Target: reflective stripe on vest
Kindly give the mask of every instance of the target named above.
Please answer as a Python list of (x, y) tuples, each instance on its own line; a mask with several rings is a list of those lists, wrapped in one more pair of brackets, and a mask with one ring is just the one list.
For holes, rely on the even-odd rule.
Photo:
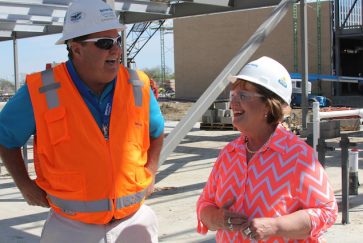
[[(97, 212), (112, 211), (112, 200), (108, 199), (103, 199), (95, 201), (68, 200), (59, 198), (48, 194), (48, 197), (53, 204), (59, 208), (65, 213), (88, 213)], [(133, 194), (117, 198), (115, 201), (116, 203), (116, 210), (124, 208), (134, 204), (140, 203), (143, 199), (147, 190), (144, 190)]]
[(133, 88), (133, 90), (135, 106), (139, 106), (138, 107), (142, 106), (142, 92), (141, 87), (143, 87), (144, 83), (141, 81), (140, 80), (139, 75), (138, 75), (136, 70), (130, 69), (129, 68), (127, 69), (130, 76), (128, 82), (132, 84)]
[(41, 73), (41, 78), (43, 86), (39, 88), (39, 92), (44, 94), (45, 92), (47, 105), (49, 109), (55, 108), (59, 106), (59, 98), (56, 90), (61, 87), (59, 82), (56, 83), (54, 77), (53, 69), (49, 69), (42, 72)]
[[(39, 88), (39, 92), (41, 93), (45, 93), (48, 108), (51, 109), (59, 106), (59, 100), (58, 95), (56, 91), (56, 89), (60, 88), (60, 83), (56, 83), (54, 78), (53, 69), (49, 69), (42, 72), (41, 73), (41, 78), (43, 85), (43, 86)], [(128, 69), (128, 70), (130, 77), (128, 81), (128, 82), (132, 84), (134, 97), (135, 106), (141, 107), (142, 105), (142, 92), (141, 87), (143, 87), (144, 83), (140, 80), (139, 75), (138, 75), (136, 70), (130, 69)]]

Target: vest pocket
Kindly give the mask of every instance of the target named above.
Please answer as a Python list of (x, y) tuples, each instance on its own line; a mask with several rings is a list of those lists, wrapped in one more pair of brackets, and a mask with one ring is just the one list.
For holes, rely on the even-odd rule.
[(84, 178), (80, 173), (76, 172), (67, 172), (61, 173), (49, 173), (51, 182), (50, 184), (50, 188), (49, 192), (51, 195), (55, 195), (59, 197), (63, 197), (64, 196), (65, 199), (74, 198), (80, 198), (82, 197), (84, 193), (85, 183)]
[(151, 172), (145, 167), (143, 166), (138, 166), (136, 167), (135, 176), (136, 184), (137, 186), (137, 190), (143, 189), (150, 185), (152, 178)]
[(50, 139), (52, 145), (55, 145), (65, 140), (69, 139), (68, 128), (66, 118), (66, 111), (64, 107), (57, 107), (47, 111), (45, 114), (45, 119), (47, 126)]
[(145, 121), (141, 120), (137, 120), (133, 121), (129, 128), (127, 132), (128, 134), (128, 142), (135, 143), (133, 144), (138, 144), (140, 147), (141, 151), (145, 151), (148, 149), (149, 145), (149, 131), (148, 126)]

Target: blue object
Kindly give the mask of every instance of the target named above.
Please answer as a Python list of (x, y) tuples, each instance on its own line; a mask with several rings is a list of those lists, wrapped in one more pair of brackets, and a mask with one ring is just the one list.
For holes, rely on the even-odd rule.
[[(308, 100), (309, 104), (313, 101), (315, 101), (319, 102), (319, 106), (321, 107), (325, 107), (330, 105), (330, 103), (328, 99), (324, 96), (320, 96), (311, 94), (308, 95)], [(302, 98), (300, 93), (294, 93), (292, 94), (291, 105), (293, 107), (301, 107)], [(310, 104), (309, 106), (311, 106)]]
[[(35, 134), (35, 122), (32, 105), (27, 85), (23, 85), (18, 91), (7, 103), (0, 114), (0, 144), (8, 148), (17, 148), (23, 146), (32, 134)], [(156, 99), (151, 89), (150, 90), (150, 114), (149, 129), (150, 137), (155, 138), (160, 136), (164, 129), (164, 120)], [(100, 109), (104, 111), (106, 107), (106, 102), (103, 102), (113, 89), (114, 83), (112, 82), (107, 86), (102, 94), (97, 98), (93, 93), (93, 98), (96, 99)], [(93, 106), (91, 102), (83, 97), (84, 100), (101, 130), (102, 124), (102, 120), (97, 109)], [(72, 70), (69, 70), (70, 73), (73, 79)], [(67, 63), (68, 68), (71, 63)]]

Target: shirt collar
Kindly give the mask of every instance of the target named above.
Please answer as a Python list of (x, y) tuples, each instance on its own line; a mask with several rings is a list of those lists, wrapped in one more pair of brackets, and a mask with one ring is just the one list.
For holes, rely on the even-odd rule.
[(269, 148), (279, 153), (283, 154), (286, 152), (287, 148), (287, 140), (289, 136), (294, 135), (290, 133), (280, 124), (278, 124), (268, 144), (267, 145)]
[(83, 80), (81, 80), (78, 74), (75, 69), (73, 62), (69, 59), (66, 63), (67, 68), (72, 80), (79, 91), (81, 86), (82, 87), (88, 91), (93, 97), (97, 97), (100, 99), (102, 99), (109, 95), (111, 91), (113, 91), (114, 86), (116, 81), (116, 78), (106, 85), (105, 89), (103, 91), (99, 96), (94, 93), (85, 83)]
[[(292, 135), (292, 134), (285, 130), (281, 124), (279, 124), (271, 136), (268, 143), (266, 144), (267, 148), (271, 149), (279, 153), (285, 154), (284, 153), (286, 152), (287, 148), (287, 138)], [(226, 148), (228, 152), (231, 152), (236, 149), (241, 149), (242, 146), (245, 146), (245, 137), (242, 133), (241, 136), (236, 139), (232, 142), (228, 144)]]

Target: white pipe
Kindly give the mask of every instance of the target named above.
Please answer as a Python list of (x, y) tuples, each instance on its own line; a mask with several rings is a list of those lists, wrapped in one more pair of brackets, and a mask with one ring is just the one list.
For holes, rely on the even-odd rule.
[(320, 137), (320, 118), (321, 118), (320, 114), (319, 102), (313, 102), (313, 148), (315, 152), (316, 158), (317, 156), (317, 148), (318, 140)]
[(320, 137), (320, 120), (324, 118), (333, 118), (351, 116), (359, 116), (363, 118), (363, 109), (347, 110), (340, 111), (320, 112), (319, 106), (319, 102), (314, 102), (313, 105), (313, 148), (315, 152), (316, 156), (317, 154), (317, 147), (318, 141)]
[(351, 116), (358, 116), (363, 117), (363, 109), (357, 109), (355, 110), (350, 110), (336, 111), (324, 112), (320, 112), (320, 117), (321, 119), (326, 118), (340, 117)]
[(350, 173), (351, 172), (358, 172), (359, 164), (358, 162), (359, 158), (359, 153), (358, 149), (351, 149), (349, 152), (348, 156), (349, 160)]

